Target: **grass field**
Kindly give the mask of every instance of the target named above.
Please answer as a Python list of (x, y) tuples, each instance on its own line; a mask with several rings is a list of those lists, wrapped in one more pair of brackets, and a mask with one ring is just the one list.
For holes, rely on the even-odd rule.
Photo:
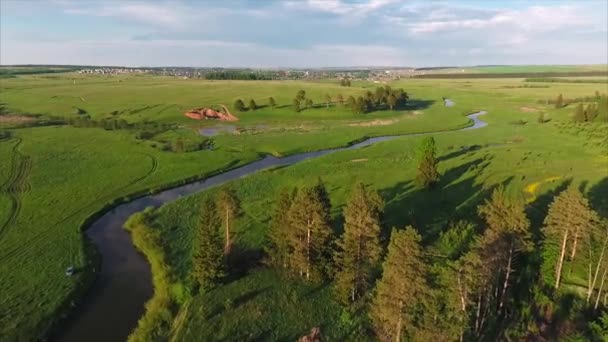
[(433, 71), (439, 73), (454, 73), (458, 72), (473, 73), (529, 73), (552, 72), (577, 72), (600, 71), (607, 71), (607, 65), (603, 64), (596, 65), (512, 65), (488, 66), (468, 67), (458, 68), (440, 69)]
[[(414, 173), (413, 150), (419, 138), (402, 138), (359, 150), (342, 152), (281, 169), (267, 171), (233, 183), (243, 201), (245, 215), (238, 220), (237, 244), (256, 251), (262, 248), (274, 195), (284, 185), (307, 184), (322, 176), (331, 194), (335, 220), (340, 221), (340, 209), (356, 179), (378, 189), (387, 203), (386, 225), (415, 224), (428, 242), (444, 228), (448, 217), (467, 217), (491, 186), (503, 182), (530, 201), (530, 210), (544, 206), (544, 195), (570, 178), (575, 184), (584, 182), (591, 193), (606, 194), (604, 185), (608, 161), (605, 124), (570, 125), (571, 108), (556, 109), (537, 103), (562, 93), (567, 97), (586, 96), (606, 89), (604, 84), (551, 83), (545, 88), (524, 88), (522, 79), (485, 79), (481, 80), (402, 80), (390, 85), (410, 92), (413, 104), (405, 111), (382, 111), (361, 115), (334, 104), (328, 109), (322, 106), (296, 113), (289, 107), (236, 113), (241, 134), (224, 134), (213, 137), (215, 149), (184, 153), (163, 152), (136, 138), (131, 130), (106, 131), (102, 129), (59, 126), (12, 129), (13, 138), (0, 141), (0, 225), (0, 334), (10, 340), (30, 340), (40, 338), (57, 319), (57, 312), (86, 279), (87, 259), (80, 230), (82, 222), (107, 204), (132, 194), (252, 161), (264, 153), (281, 155), (345, 145), (366, 136), (450, 130), (468, 125), (463, 115), (481, 108), (490, 112), (482, 118), (491, 125), (479, 131), (436, 133), (441, 158), (440, 169), (443, 175), (440, 195), (430, 195), (411, 185)], [(367, 90), (374, 91), (376, 84), (362, 82), (348, 88), (325, 82), (285, 82), (197, 81), (144, 76), (88, 77), (71, 74), (51, 75), (21, 76), (0, 81), (0, 104), (11, 112), (76, 117), (75, 108), (84, 109), (92, 118), (119, 117), (131, 122), (154, 121), (180, 125), (179, 129), (162, 134), (195, 134), (191, 131), (218, 124), (210, 121), (194, 122), (182, 115), (187, 109), (224, 103), (230, 107), (237, 97), (265, 104), (268, 96), (276, 97), (279, 107), (288, 106), (298, 90), (303, 89), (318, 104), (325, 94), (360, 95)], [(251, 333), (260, 338), (284, 337), (291, 339), (306, 332), (314, 324), (336, 327), (334, 338), (346, 337), (351, 321), (334, 303), (315, 318), (316, 303), (331, 303), (329, 288), (315, 289), (302, 285), (276, 285), (276, 273), (257, 271), (203, 297), (194, 297), (179, 315), (180, 329), (175, 332), (186, 340), (195, 340), (217, 331), (223, 336), (237, 336), (238, 323), (253, 327)], [(170, 203), (160, 209), (157, 222), (168, 251), (168, 261), (177, 283), (189, 288), (190, 249), (197, 203), (215, 189)], [(289, 311), (282, 317), (266, 308), (282, 300), (293, 301), (301, 311)], [(63, 271), (71, 263), (86, 269), (74, 279), (65, 278)], [(456, 106), (447, 109), (441, 102), (442, 96), (455, 100)], [(535, 122), (540, 111), (552, 120), (544, 125)], [(432, 215), (424, 210), (431, 205), (442, 209)], [(251, 295), (241, 299), (243, 288), (251, 289)], [(512, 125), (512, 121), (525, 120), (525, 125)], [(266, 335), (280, 329), (285, 335)]]

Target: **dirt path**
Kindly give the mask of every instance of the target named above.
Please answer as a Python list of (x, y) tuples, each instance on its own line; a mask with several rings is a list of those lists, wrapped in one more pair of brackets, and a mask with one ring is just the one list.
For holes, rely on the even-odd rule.
[(31, 169), (31, 158), (22, 154), (19, 149), (22, 140), (18, 138), (12, 150), (11, 169), (9, 176), (6, 182), (0, 187), (1, 191), (7, 194), (11, 203), (11, 207), (9, 211), (7, 220), (0, 225), (0, 240), (1, 240), (10, 227), (13, 225), (21, 210), (21, 197), (31, 189), (27, 179)]

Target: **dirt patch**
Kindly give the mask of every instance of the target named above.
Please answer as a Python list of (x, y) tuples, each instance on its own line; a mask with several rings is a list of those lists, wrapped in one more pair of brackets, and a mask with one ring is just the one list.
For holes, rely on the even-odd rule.
[(239, 119), (235, 116), (230, 113), (228, 109), (225, 105), (220, 105), (224, 111), (217, 111), (211, 108), (200, 108), (191, 110), (185, 113), (184, 115), (192, 119), (199, 120), (209, 119), (213, 119), (225, 121), (238, 121)]
[(539, 112), (540, 110), (540, 109), (533, 107), (529, 107), (523, 106), (525, 107), (521, 107), (518, 109), (522, 112), (528, 113)]
[(7, 123), (21, 123), (30, 122), (35, 120), (35, 118), (26, 116), (8, 115), (0, 115), (0, 122)]
[(352, 162), (364, 162), (369, 160), (367, 158), (363, 158), (361, 159), (354, 159), (350, 161)]
[(389, 125), (394, 123), (398, 121), (399, 120), (393, 119), (376, 119), (371, 121), (365, 122), (361, 122), (348, 124), (348, 126), (355, 127), (363, 127), (382, 126)]

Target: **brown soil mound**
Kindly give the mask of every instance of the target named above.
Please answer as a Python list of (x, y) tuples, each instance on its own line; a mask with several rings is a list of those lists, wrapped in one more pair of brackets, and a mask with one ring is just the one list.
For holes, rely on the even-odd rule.
[(538, 108), (530, 107), (520, 107), (520, 111), (523, 112), (528, 112), (526, 113), (534, 112), (538, 112), (539, 110)]
[(184, 115), (190, 118), (197, 120), (210, 119), (214, 119), (226, 121), (238, 121), (239, 119), (235, 116), (231, 114), (225, 105), (219, 105), (223, 108), (224, 112), (219, 111), (209, 108), (204, 108), (194, 109), (187, 112)]
[(26, 116), (0, 115), (0, 122), (11, 123), (20, 123), (34, 121), (35, 119), (31, 117)]

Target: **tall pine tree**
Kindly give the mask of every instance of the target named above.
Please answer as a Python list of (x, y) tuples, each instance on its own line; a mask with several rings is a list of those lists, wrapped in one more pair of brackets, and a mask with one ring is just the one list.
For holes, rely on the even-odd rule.
[(289, 223), (290, 227), (289, 240), (289, 248), (291, 252), (289, 265), (293, 271), (309, 280), (316, 279), (323, 277), (328, 267), (328, 255), (330, 247), (332, 234), (329, 215), (329, 209), (326, 205), (326, 201), (322, 195), (323, 191), (316, 186), (300, 189), (294, 199), (289, 212)]
[(418, 171), (416, 180), (419, 185), (423, 187), (429, 188), (435, 185), (439, 180), (440, 176), (437, 167), (438, 161), (436, 157), (436, 147), (434, 137), (427, 137), (422, 140), (418, 150)]
[(543, 248), (543, 271), (545, 278), (549, 280), (556, 289), (560, 287), (563, 266), (567, 256), (570, 255), (571, 261), (575, 257), (578, 246), (578, 241), (584, 237), (588, 237), (593, 226), (598, 219), (596, 214), (590, 207), (588, 202), (583, 196), (579, 190), (574, 187), (570, 187), (555, 197), (549, 208), (548, 213), (544, 221), (543, 233), (545, 238)]
[(501, 284), (497, 284), (498, 302), (498, 311), (502, 310), (507, 296), (508, 287), (512, 281), (511, 277), (514, 270), (514, 259), (519, 252), (528, 251), (532, 246), (531, 238), (529, 229), (530, 223), (526, 216), (523, 202), (516, 199), (509, 198), (502, 184), (493, 191), (491, 198), (478, 208), (479, 213), (486, 223), (486, 229), (481, 239), (482, 247), (481, 259), (489, 263), (501, 280)]
[(240, 213), (241, 208), (240, 205), (240, 201), (235, 192), (231, 189), (225, 188), (220, 191), (217, 200), (217, 206), (224, 222), (225, 241), (224, 247), (224, 251), (226, 255), (230, 253), (233, 241), (231, 235), (231, 226), (234, 220)]
[(224, 257), (222, 247), (222, 241), (219, 232), (221, 225), (221, 220), (218, 214), (216, 205), (211, 199), (206, 199), (202, 204), (199, 218), (198, 231), (198, 240), (193, 253), (193, 276), (202, 290), (207, 290), (217, 284), (224, 275), (225, 265)]
[(376, 192), (367, 190), (362, 183), (357, 183), (344, 211), (344, 234), (338, 244), (340, 249), (336, 254), (335, 259), (338, 269), (336, 276), (336, 288), (340, 299), (344, 302), (353, 302), (367, 292), (371, 285), (372, 279), (380, 258), (382, 249), (380, 245), (381, 221), (381, 216), (383, 209), (383, 204), (381, 198)]
[(377, 334), (384, 340), (392, 340), (399, 342), (404, 333), (412, 334), (412, 330), (415, 329), (415, 317), (423, 296), (428, 291), (425, 279), (426, 266), (422, 259), (422, 249), (420, 245), (421, 237), (412, 227), (407, 227), (403, 230), (393, 229), (386, 259), (383, 264), (383, 275), (376, 288), (376, 292), (370, 312)]
[(289, 240), (291, 231), (289, 212), (296, 193), (296, 188), (292, 191), (284, 188), (279, 194), (275, 207), (269, 232), (269, 238), (270, 242), (267, 251), (270, 264), (275, 267), (284, 269), (288, 267), (290, 248)]

